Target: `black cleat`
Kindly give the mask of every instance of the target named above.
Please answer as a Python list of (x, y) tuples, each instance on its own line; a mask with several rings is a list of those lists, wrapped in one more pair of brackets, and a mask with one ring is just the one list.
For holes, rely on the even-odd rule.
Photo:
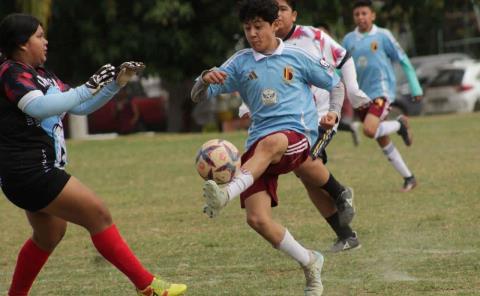
[(415, 188), (417, 186), (417, 182), (415, 177), (413, 174), (412, 176), (404, 178), (404, 182), (403, 186), (401, 190), (403, 192), (408, 192)]
[(398, 132), (397, 132), (402, 138), (406, 146), (411, 146), (412, 144), (412, 136), (409, 125), (407, 116), (401, 115), (397, 117), (397, 120), (400, 124), (400, 128)]
[(357, 249), (361, 248), (361, 245), (358, 239), (357, 234), (356, 232), (353, 232), (353, 236), (350, 237), (342, 240), (343, 239), (338, 239), (330, 249), (330, 253), (331, 252), (337, 253), (338, 252), (350, 250)]

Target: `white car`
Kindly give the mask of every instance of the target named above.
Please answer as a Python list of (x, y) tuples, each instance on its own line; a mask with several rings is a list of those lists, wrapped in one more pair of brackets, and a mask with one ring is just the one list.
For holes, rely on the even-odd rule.
[(430, 114), (459, 112), (471, 112), (480, 109), (480, 62), (473, 60), (456, 61), (448, 66), (442, 67), (426, 89), (424, 101), (423, 113)]
[[(464, 60), (470, 60), (473, 58), (467, 54), (455, 52), (457, 53), (448, 53), (423, 56), (418, 56), (410, 58), (411, 63), (415, 69), (418, 79), (423, 90), (427, 87), (432, 80), (438, 73), (441, 68), (454, 62)], [(393, 112), (394, 117), (400, 113), (410, 116), (420, 115), (422, 113), (423, 105), (422, 101), (419, 102), (413, 101), (410, 92), (410, 87), (403, 71), (398, 63), (394, 63), (397, 80), (397, 88), (396, 99), (393, 104), (392, 107), (399, 109), (395, 114)]]

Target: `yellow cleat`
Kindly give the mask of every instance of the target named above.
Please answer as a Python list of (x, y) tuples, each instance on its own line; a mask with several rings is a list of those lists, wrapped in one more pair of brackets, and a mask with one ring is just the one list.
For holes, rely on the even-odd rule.
[(152, 282), (148, 287), (141, 291), (137, 290), (139, 296), (179, 296), (184, 295), (187, 289), (187, 286), (183, 284), (171, 284), (165, 281), (158, 277), (159, 278), (154, 278)]

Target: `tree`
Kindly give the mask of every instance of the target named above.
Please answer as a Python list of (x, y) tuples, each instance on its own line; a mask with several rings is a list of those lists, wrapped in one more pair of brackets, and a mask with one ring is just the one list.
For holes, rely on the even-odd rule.
[[(40, 18), (46, 26), (48, 22), (49, 56), (47, 66), (51, 68), (69, 83), (77, 84), (82, 82), (101, 65), (110, 62), (117, 65), (126, 60), (142, 60), (147, 64), (147, 74), (157, 74), (161, 76), (172, 96), (170, 103), (172, 117), (176, 120), (182, 115), (178, 112), (187, 101), (188, 89), (192, 79), (204, 69), (221, 63), (231, 54), (243, 35), (235, 10), (235, 1), (199, 0), (144, 0), (140, 1), (120, 0), (100, 0), (96, 1), (74, 0), (63, 1), (43, 0), (1, 0), (0, 11), (4, 15), (13, 11), (28, 11)], [(468, 26), (467, 20), (461, 25), (452, 26), (447, 20), (454, 17), (455, 13), (461, 16), (471, 7), (470, 0), (450, 0), (433, 0), (423, 1), (411, 0), (377, 0), (377, 24), (390, 28), (396, 33), (407, 31), (412, 33), (415, 46), (410, 53), (423, 54), (432, 54), (440, 51), (439, 42), (431, 42), (439, 36), (471, 36), (478, 33), (474, 26)], [(300, 14), (299, 23), (315, 25), (321, 21), (329, 23), (338, 40), (354, 27), (352, 17), (352, 1), (334, 0), (312, 0), (310, 1), (297, 1)]]
[(43, 25), (46, 32), (48, 28), (48, 22), (50, 17), (51, 11), (52, 0), (18, 0), (16, 1), (18, 9), (23, 12), (29, 13), (38, 18)]

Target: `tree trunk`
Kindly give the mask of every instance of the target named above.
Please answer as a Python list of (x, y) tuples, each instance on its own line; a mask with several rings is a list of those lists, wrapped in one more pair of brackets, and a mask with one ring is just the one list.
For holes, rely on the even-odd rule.
[(193, 85), (193, 80), (189, 79), (180, 82), (166, 82), (165, 84), (166, 88), (169, 93), (168, 109), (167, 130), (169, 132), (188, 132), (192, 130), (193, 124), (191, 114), (193, 107), (193, 103), (190, 97), (190, 92)]

